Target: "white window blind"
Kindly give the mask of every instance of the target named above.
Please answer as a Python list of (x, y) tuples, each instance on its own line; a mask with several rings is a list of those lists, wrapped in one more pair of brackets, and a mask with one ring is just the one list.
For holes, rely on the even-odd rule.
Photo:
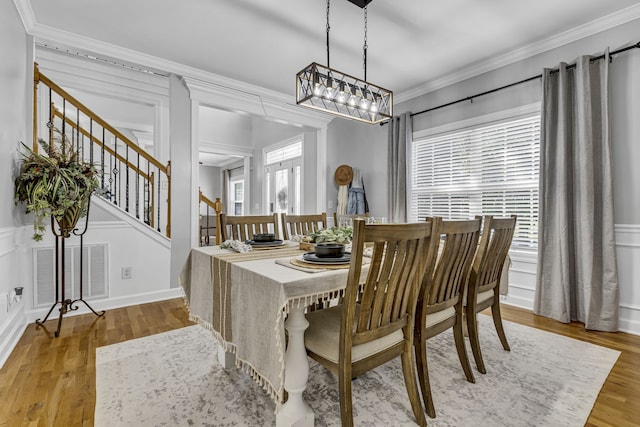
[(540, 152), (540, 115), (536, 114), (445, 134), (422, 138), (413, 142), (411, 153), (411, 173), (409, 211), (409, 220), (414, 221), (422, 220), (427, 216), (440, 216), (450, 219), (464, 219), (479, 215), (509, 216), (515, 213), (518, 217), (513, 246), (524, 248), (537, 248), (539, 162)]

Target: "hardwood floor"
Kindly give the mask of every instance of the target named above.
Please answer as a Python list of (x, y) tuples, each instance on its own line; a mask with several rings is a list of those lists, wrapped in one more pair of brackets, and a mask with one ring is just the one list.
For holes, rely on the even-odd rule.
[[(92, 426), (95, 406), (95, 348), (191, 325), (186, 309), (181, 298), (162, 302), (134, 306), (108, 311), (104, 318), (97, 318), (91, 314), (64, 318), (60, 338), (54, 338), (55, 321), (48, 321), (49, 331), (30, 325), (0, 372), (0, 427), (29, 426)], [(622, 354), (602, 388), (586, 426), (640, 426), (640, 336), (618, 333), (586, 332), (581, 324), (565, 325), (549, 319), (539, 317), (526, 310), (503, 306), (503, 319), (619, 350)]]
[(128, 340), (168, 331), (190, 325), (186, 308), (181, 298), (167, 301), (109, 310), (104, 317), (98, 318), (91, 314), (63, 318), (60, 337), (56, 338), (52, 335), (57, 325), (57, 320), (47, 322), (48, 331), (30, 324), (0, 372), (0, 427), (27, 426), (93, 426), (95, 402), (95, 348)]

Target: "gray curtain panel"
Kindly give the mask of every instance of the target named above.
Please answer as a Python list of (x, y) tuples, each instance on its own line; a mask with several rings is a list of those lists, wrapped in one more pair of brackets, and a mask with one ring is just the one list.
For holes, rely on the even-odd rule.
[(407, 148), (411, 142), (412, 138), (412, 121), (410, 112), (406, 112), (399, 116), (395, 116), (389, 121), (388, 140), (388, 217), (390, 223), (400, 223), (407, 222), (407, 182), (408, 178), (407, 159)]
[(610, 148), (609, 91), (609, 56), (607, 51), (605, 60), (593, 60), (587, 56), (578, 58), (575, 69), (569, 69), (565, 63), (561, 64), (558, 71), (544, 69), (541, 136), (540, 207), (537, 283), (533, 312), (564, 322), (583, 321), (587, 330), (618, 331), (618, 283), (614, 234), (613, 201)]

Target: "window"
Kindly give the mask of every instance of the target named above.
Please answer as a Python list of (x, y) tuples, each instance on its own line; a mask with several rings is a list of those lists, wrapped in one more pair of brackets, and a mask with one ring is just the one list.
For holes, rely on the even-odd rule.
[(264, 195), (268, 213), (275, 213), (300, 214), (302, 196), (301, 192), (302, 186), (303, 142), (303, 135), (298, 136), (268, 147), (263, 150), (264, 166)]
[(230, 170), (227, 192), (227, 214), (232, 215), (240, 216), (244, 215), (244, 188), (245, 190), (244, 182), (244, 167), (239, 167)]
[(539, 198), (538, 193), (540, 146), (540, 115), (538, 113), (509, 119), (437, 135), (415, 138), (411, 149), (410, 174), (409, 219), (415, 221), (435, 215), (451, 219), (465, 219), (478, 214), (490, 214), (498, 216), (518, 215), (518, 220), (513, 242), (514, 247), (533, 249), (537, 247), (538, 213)]
[(233, 205), (234, 215), (239, 216), (243, 216), (243, 210), (244, 188), (244, 180), (240, 180), (232, 183), (233, 189)]

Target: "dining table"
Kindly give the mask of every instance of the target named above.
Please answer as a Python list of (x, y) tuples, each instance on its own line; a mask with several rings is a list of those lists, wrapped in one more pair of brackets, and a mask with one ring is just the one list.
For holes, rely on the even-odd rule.
[[(319, 300), (337, 299), (345, 289), (349, 263), (313, 264), (304, 261), (304, 253), (294, 241), (270, 247), (257, 247), (248, 252), (239, 252), (218, 246), (196, 247), (191, 249), (180, 275), (180, 281), (189, 310), (190, 319), (210, 330), (219, 343), (218, 358), (225, 368), (240, 368), (253, 378), (270, 396), (275, 404), (276, 426), (313, 426), (315, 414), (303, 398), (309, 374), (309, 366), (304, 341), (304, 332), (309, 325), (305, 317), (306, 308)], [(285, 390), (288, 397), (284, 403)]]

